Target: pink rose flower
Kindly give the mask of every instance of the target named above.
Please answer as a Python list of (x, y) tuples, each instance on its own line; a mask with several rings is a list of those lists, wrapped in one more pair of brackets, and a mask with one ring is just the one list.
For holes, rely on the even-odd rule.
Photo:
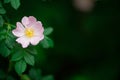
[(35, 17), (31, 16), (27, 17), (26, 16), (22, 18), (22, 24), (21, 22), (17, 22), (17, 24), (15, 25), (17, 25), (16, 29), (15, 29), (11, 32), (17, 37), (18, 37), (16, 40), (17, 42), (21, 44), (23, 48), (25, 48), (29, 46), (30, 44), (35, 45), (37, 45), (40, 41), (44, 39), (44, 33), (43, 35), (44, 29), (42, 26), (42, 24), (39, 20), (38, 22)]

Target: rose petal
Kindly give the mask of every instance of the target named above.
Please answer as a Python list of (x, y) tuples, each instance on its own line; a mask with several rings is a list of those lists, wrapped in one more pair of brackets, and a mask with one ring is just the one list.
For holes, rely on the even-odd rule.
[(29, 23), (29, 21), (28, 16), (27, 18), (26, 16), (22, 18), (22, 23), (26, 28)]
[(31, 23), (33, 23), (37, 22), (36, 18), (32, 16), (29, 16), (28, 18)]
[(24, 29), (23, 25), (19, 22), (17, 22), (17, 29), (21, 30), (25, 30)]
[(32, 45), (37, 45), (40, 41), (44, 39), (44, 35), (42, 35), (40, 36), (42, 37), (36, 36), (32, 38), (31, 39), (30, 41)]
[(31, 16), (28, 17), (29, 21), (29, 24), (26, 26), (30, 27), (36, 23), (37, 21), (35, 17)]
[(36, 22), (33, 26), (30, 27), (33, 28), (35, 31), (35, 35), (39, 35), (43, 34), (44, 30), (43, 26), (42, 28), (42, 23), (40, 21)]
[(30, 44), (30, 40), (28, 38), (24, 37), (21, 37), (16, 40), (16, 41), (21, 44), (23, 48), (29, 47), (27, 46)]
[(19, 22), (17, 22), (17, 28), (12, 31), (12, 32), (15, 36), (19, 37), (24, 35), (24, 31), (25, 29), (21, 23)]

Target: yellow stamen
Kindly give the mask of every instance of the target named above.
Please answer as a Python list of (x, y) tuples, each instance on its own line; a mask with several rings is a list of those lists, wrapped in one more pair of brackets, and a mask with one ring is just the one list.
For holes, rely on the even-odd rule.
[(31, 28), (27, 28), (25, 31), (25, 35), (29, 38), (33, 37), (34, 35), (34, 30)]

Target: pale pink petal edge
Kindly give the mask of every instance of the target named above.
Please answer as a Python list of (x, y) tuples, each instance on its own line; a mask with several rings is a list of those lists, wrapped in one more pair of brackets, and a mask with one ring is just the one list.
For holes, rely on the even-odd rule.
[(35, 37), (30, 40), (30, 43), (33, 45), (37, 45), (40, 41), (44, 39), (44, 35), (40, 36), (42, 37)]
[(27, 16), (25, 16), (21, 19), (23, 20), (21, 21), (24, 26), (27, 27), (28, 23), (29, 25), (29, 20)]
[(24, 37), (21, 37), (16, 40), (16, 41), (21, 44), (23, 48), (27, 48), (30, 43), (28, 39)]

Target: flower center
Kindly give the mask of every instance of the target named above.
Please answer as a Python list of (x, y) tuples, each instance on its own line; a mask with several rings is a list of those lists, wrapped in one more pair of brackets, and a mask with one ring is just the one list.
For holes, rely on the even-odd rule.
[(27, 28), (25, 31), (25, 35), (30, 38), (34, 36), (34, 30), (31, 28)]

